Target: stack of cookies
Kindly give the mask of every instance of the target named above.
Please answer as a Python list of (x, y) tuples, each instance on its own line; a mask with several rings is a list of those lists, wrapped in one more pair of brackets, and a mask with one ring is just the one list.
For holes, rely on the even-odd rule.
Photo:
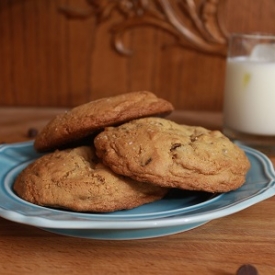
[(231, 191), (240, 187), (245, 181), (245, 177), (250, 165), (249, 161), (244, 152), (218, 131), (211, 131), (201, 127), (181, 125), (164, 118), (174, 110), (171, 103), (147, 91), (139, 91), (97, 100), (77, 107), (67, 112), (57, 116), (45, 126), (35, 139), (34, 146), (38, 152), (44, 152), (43, 156), (34, 161), (19, 174), (13, 187), (18, 196), (32, 203), (44, 206), (84, 212), (110, 212), (132, 208), (161, 199), (168, 193), (171, 188), (218, 193)]

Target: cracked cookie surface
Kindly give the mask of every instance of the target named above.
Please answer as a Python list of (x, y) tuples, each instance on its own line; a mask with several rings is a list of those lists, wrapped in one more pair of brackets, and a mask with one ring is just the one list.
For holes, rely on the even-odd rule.
[(171, 103), (163, 99), (148, 91), (139, 91), (137, 92), (131, 92), (111, 97), (98, 99), (76, 107), (53, 118), (38, 134), (35, 139), (34, 146), (37, 151), (41, 152), (52, 151), (56, 149), (62, 149), (97, 132), (107, 126), (117, 125), (137, 118), (158, 115), (163, 116), (172, 112), (174, 108)]
[(98, 212), (110, 212), (125, 209), (129, 209), (151, 202), (161, 199), (168, 191), (168, 189), (142, 183), (123, 176), (116, 175), (108, 168), (98, 161), (93, 149), (83, 145), (82, 147), (49, 153), (37, 159), (20, 173), (15, 182), (13, 188), (17, 195), (29, 202), (43, 206), (68, 209), (73, 211)]
[(245, 177), (250, 165), (249, 161), (244, 152), (219, 131), (211, 131), (201, 127), (182, 125), (163, 118), (155, 118), (151, 117), (134, 120), (117, 127), (108, 127), (96, 137), (94, 141), (97, 155), (115, 172), (122, 175), (128, 176), (136, 180), (149, 182), (164, 187), (174, 187), (189, 190), (197, 190), (211, 192), (226, 192), (240, 187), (245, 181)]

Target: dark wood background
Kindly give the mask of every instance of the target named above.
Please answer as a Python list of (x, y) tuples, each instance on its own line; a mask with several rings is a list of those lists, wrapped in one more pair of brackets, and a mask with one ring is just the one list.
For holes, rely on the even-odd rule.
[[(130, 91), (143, 90), (149, 90), (171, 101), (178, 110), (209, 110), (220, 111), (222, 107), (225, 66), (225, 57), (188, 49), (177, 45), (173, 36), (162, 29), (153, 26), (141, 25), (126, 32), (123, 38), (126, 47), (133, 50), (133, 54), (129, 56), (122, 55), (115, 50), (112, 44), (112, 35), (111, 28), (116, 24), (123, 21), (123, 15), (114, 9), (105, 21), (99, 23), (95, 15), (68, 17), (61, 11), (64, 7), (70, 9), (77, 14), (86, 12), (91, 10), (91, 0), (0, 0), (0, 106), (35, 106), (70, 107), (104, 96), (108, 96)], [(224, 2), (224, 6), (220, 13), (221, 18), (228, 32), (262, 32), (275, 33), (275, 0), (219, 0)], [(111, 0), (100, 0), (108, 5), (108, 2), (118, 2)], [(120, 0), (126, 4), (132, 1)]]

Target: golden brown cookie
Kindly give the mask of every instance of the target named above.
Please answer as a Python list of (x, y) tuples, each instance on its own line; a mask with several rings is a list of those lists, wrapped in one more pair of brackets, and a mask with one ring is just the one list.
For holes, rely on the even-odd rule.
[(226, 192), (240, 187), (245, 181), (245, 177), (250, 165), (249, 161), (244, 152), (227, 138), (220, 131), (211, 131), (201, 127), (197, 127), (181, 125), (163, 118), (152, 118), (139, 119), (126, 123), (118, 127), (108, 127), (94, 139), (97, 154), (103, 161), (108, 166), (116, 173), (127, 176), (139, 181), (149, 182), (164, 187), (173, 187), (191, 190), (198, 190), (212, 192)]
[(102, 164), (97, 162), (94, 151), (89, 147), (83, 146), (73, 149), (68, 149), (47, 154), (39, 158), (23, 170), (17, 178), (13, 187), (16, 194), (25, 200), (35, 204), (57, 208), (63, 208), (75, 211), (102, 212), (110, 212), (125, 209), (130, 209), (160, 199), (167, 193), (167, 189), (144, 183), (137, 182), (126, 177), (116, 175), (109, 169)]
[(72, 143), (80, 140), (107, 126), (117, 125), (133, 119), (147, 116), (162, 115), (167, 115), (174, 109), (171, 103), (163, 99), (159, 98), (153, 93), (146, 91), (140, 91), (136, 92), (127, 93), (107, 98), (104, 98), (87, 103), (74, 108), (69, 111), (59, 115), (49, 122), (36, 137), (34, 145), (35, 149), (40, 152), (44, 152), (63, 148)]

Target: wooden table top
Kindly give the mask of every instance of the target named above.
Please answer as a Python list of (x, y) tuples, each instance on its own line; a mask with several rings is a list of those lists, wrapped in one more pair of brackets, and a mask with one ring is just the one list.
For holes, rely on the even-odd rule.
[[(115, 241), (98, 240), (69, 237), (53, 234), (34, 227), (13, 222), (0, 218), (0, 274), (49, 274), (53, 275), (58, 274), (147, 274), (201, 274), (226, 275), (235, 274), (239, 267), (244, 264), (252, 264), (261, 275), (275, 274), (275, 198), (273, 197), (237, 213), (211, 221), (202, 226), (185, 232), (163, 237), (139, 240)], [(31, 139), (27, 133), (30, 128), (41, 129), (49, 119), (65, 109), (17, 108), (0, 108), (0, 143), (10, 143), (26, 141)], [(210, 128), (220, 129), (222, 117), (220, 113), (173, 112), (171, 118), (178, 122), (204, 126)], [(275, 163), (275, 158), (271, 158), (272, 162)]]

